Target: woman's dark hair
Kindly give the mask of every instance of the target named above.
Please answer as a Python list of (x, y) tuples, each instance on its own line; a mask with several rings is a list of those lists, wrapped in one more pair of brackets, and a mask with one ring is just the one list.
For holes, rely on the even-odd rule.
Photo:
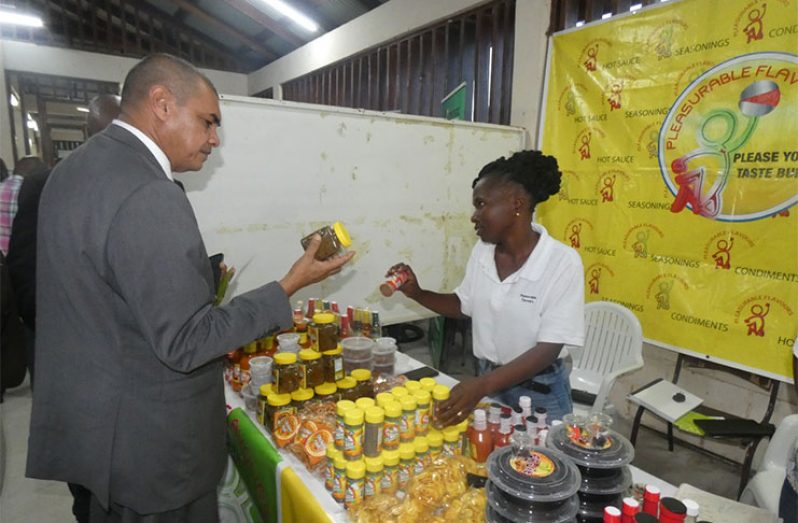
[(4, 181), (9, 175), (9, 174), (8, 170), (4, 161), (0, 158), (0, 181)]
[(472, 189), (482, 179), (492, 177), (505, 181), (513, 182), (521, 186), (529, 195), (531, 199), (531, 209), (537, 204), (545, 201), (552, 195), (556, 194), (560, 188), (561, 173), (558, 167), (557, 160), (552, 156), (547, 156), (536, 150), (519, 151), (508, 158), (502, 157), (484, 166), (472, 184)]

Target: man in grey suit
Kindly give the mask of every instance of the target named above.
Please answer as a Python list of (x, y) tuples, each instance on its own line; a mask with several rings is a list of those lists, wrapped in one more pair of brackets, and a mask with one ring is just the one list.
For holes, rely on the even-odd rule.
[(213, 308), (214, 288), (207, 255), (191, 206), (183, 192), (171, 180), (171, 173), (198, 170), (219, 142), (217, 127), (222, 123), (217, 94), (210, 81), (185, 61), (163, 54), (146, 57), (129, 72), (123, 86), (120, 118), (65, 159), (53, 170), (42, 195), (39, 221), (37, 279), (37, 370), (29, 442), (27, 476), (82, 484), (92, 492), (91, 521), (217, 522), (216, 489), (225, 465), (225, 410), (221, 357), (234, 348), (292, 323), (289, 295), (340, 270), (354, 253), (320, 262), (313, 257), (321, 239), (317, 238), (283, 278), (236, 297), (223, 307)]

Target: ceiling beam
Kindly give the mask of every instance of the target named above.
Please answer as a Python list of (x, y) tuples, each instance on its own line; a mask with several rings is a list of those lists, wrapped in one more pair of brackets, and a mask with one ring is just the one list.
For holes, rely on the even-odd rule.
[(251, 19), (275, 35), (284, 40), (294, 47), (298, 47), (309, 41), (314, 37), (310, 35), (306, 38), (302, 38), (284, 27), (278, 22), (270, 17), (246, 0), (222, 0), (228, 5)]
[(241, 33), (241, 31), (217, 19), (203, 10), (185, 0), (171, 0), (179, 7), (193, 15), (232, 38), (244, 44), (266, 59), (271, 61), (277, 58), (276, 54), (261, 44)]
[(378, 7), (382, 5), (382, 2), (379, 0), (357, 0), (359, 4), (361, 4), (366, 10), (370, 10)]

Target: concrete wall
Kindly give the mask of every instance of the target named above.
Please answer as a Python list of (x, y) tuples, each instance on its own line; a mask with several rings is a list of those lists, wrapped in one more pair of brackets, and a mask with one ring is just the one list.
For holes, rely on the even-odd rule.
[(9, 94), (6, 88), (4, 50), (4, 41), (0, 38), (0, 156), (5, 162), (10, 171), (13, 167), (13, 158), (12, 143), (10, 121), (9, 104), (8, 106)]

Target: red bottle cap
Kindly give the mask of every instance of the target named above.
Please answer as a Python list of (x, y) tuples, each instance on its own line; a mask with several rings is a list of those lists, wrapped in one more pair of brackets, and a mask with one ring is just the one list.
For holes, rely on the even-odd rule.
[(603, 523), (621, 523), (621, 511), (617, 508), (613, 506), (607, 506), (604, 510)]

